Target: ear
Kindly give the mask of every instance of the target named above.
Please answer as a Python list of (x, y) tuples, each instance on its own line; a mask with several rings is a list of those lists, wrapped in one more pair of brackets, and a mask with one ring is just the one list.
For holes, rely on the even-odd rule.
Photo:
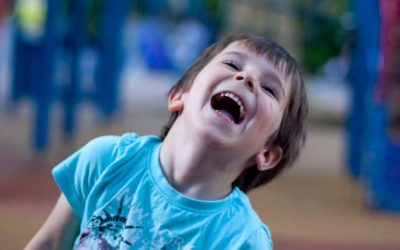
[(258, 170), (263, 171), (270, 169), (274, 167), (278, 164), (282, 157), (282, 149), (279, 147), (273, 147), (275, 148), (265, 149), (263, 150), (256, 155), (256, 162)]
[(183, 111), (184, 103), (183, 99), (183, 95), (182, 91), (176, 91), (174, 90), (169, 94), (168, 99), (168, 108), (169, 112), (174, 113), (172, 112), (177, 112), (179, 113)]

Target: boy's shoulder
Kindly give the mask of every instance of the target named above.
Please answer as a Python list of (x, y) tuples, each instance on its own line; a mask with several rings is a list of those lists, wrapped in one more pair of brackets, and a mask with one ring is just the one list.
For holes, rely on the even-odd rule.
[(100, 136), (92, 139), (81, 149), (92, 156), (102, 156), (107, 155), (117, 157), (127, 153), (127, 150), (138, 149), (145, 147), (149, 144), (160, 140), (160, 138), (155, 136), (141, 136), (135, 133), (126, 133), (119, 136), (115, 135), (110, 135)]
[[(272, 245), (271, 234), (267, 226), (262, 221), (252, 206), (248, 197), (245, 193), (241, 192), (237, 187), (234, 191), (237, 194), (233, 204), (231, 204), (222, 217), (219, 214), (220, 220), (215, 220), (215, 223), (222, 223), (216, 227), (221, 227), (220, 230), (225, 237), (236, 239), (236, 242), (226, 242), (226, 244), (234, 249), (272, 249)], [(228, 244), (233, 244), (232, 246)]]
[(246, 246), (250, 249), (272, 249), (272, 237), (269, 228), (266, 226), (252, 206), (249, 199), (247, 195), (243, 193), (245, 197), (246, 208), (245, 217), (247, 217), (245, 221), (245, 226), (249, 228), (248, 238), (246, 242)]
[(70, 171), (82, 173), (95, 173), (100, 174), (114, 162), (119, 161), (136, 154), (144, 149), (148, 148), (149, 145), (153, 145), (161, 140), (155, 136), (140, 136), (134, 133), (126, 133), (120, 136), (110, 135), (97, 137), (91, 140), (77, 151), (55, 167), (55, 171), (61, 170), (66, 171)]
[(128, 159), (144, 151), (141, 149), (149, 148), (150, 145), (155, 145), (158, 137), (150, 136), (142, 136), (132, 133), (128, 133), (120, 136), (108, 135), (95, 138), (91, 140), (77, 151), (61, 162), (53, 168), (52, 173), (59, 187), (69, 200), (76, 214), (81, 217), (84, 210), (83, 206), (87, 197), (97, 183), (102, 183), (107, 173), (114, 173), (116, 169)]

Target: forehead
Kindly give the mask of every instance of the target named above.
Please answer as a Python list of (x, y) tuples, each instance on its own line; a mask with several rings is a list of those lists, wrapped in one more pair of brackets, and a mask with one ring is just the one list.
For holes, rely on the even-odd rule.
[(265, 56), (261, 55), (260, 55), (254, 51), (248, 46), (242, 42), (240, 41), (235, 41), (224, 48), (217, 56), (231, 53), (243, 54), (249, 57), (262, 59), (267, 60), (267, 58), (262, 58)]

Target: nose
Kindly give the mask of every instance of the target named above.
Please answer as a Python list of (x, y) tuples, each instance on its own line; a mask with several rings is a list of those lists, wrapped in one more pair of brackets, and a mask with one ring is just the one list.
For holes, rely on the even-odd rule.
[(254, 89), (254, 85), (253, 81), (250, 76), (249, 76), (246, 74), (242, 72), (238, 73), (235, 77), (235, 80), (239, 81), (244, 83), (248, 89), (252, 92)]

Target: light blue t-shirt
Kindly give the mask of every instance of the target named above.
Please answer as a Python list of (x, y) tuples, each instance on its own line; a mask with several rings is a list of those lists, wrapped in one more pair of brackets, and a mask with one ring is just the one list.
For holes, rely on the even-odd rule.
[(70, 204), (75, 215), (81, 219), (80, 233), (75, 242), (75, 249), (259, 249), (265, 250), (272, 249), (272, 243), (269, 231), (259, 218), (251, 206), (247, 196), (236, 187), (228, 196), (220, 200), (212, 201), (207, 201), (190, 198), (180, 193), (169, 184), (162, 171), (159, 159), (159, 153), (162, 142), (160, 138), (153, 136), (145, 136), (141, 137), (135, 134), (126, 134), (120, 137), (116, 136), (107, 136), (96, 138), (54, 168), (53, 172), (54, 178)]

